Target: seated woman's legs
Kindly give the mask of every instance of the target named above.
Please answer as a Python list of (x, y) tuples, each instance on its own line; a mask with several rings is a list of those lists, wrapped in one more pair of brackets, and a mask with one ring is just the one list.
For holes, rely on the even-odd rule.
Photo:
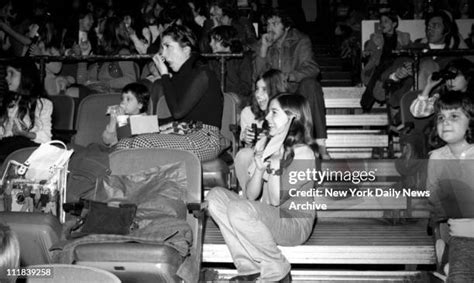
[(165, 148), (186, 150), (191, 151), (196, 154), (201, 161), (206, 161), (211, 160), (217, 157), (220, 151), (219, 137), (220, 137), (219, 129), (215, 127), (207, 125), (203, 125), (203, 128), (195, 132), (186, 135), (164, 134), (145, 134), (130, 138), (120, 140), (117, 144), (116, 150), (132, 148)]
[(224, 189), (218, 188), (213, 190), (208, 194), (209, 206), (209, 212), (218, 224), (224, 237), (233, 257), (234, 262), (240, 274), (243, 275), (260, 272), (262, 280), (277, 281), (285, 277), (291, 268), (290, 264), (277, 245), (286, 245), (290, 246), (301, 244), (305, 241), (311, 232), (312, 218), (280, 218), (280, 209), (257, 201), (251, 201), (239, 198), (233, 193)]
[(252, 162), (254, 158), (254, 152), (253, 148), (241, 148), (237, 153), (234, 159), (234, 160), (236, 175), (238, 182), (244, 193), (245, 193), (246, 185), (249, 179), (248, 169)]

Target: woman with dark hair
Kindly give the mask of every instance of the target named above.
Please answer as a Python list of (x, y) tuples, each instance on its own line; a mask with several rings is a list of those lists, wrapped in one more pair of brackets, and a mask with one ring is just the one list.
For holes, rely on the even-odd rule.
[(306, 172), (306, 170), (317, 170), (315, 146), (312, 142), (312, 124), (309, 104), (303, 96), (291, 94), (281, 94), (270, 101), (268, 113), (266, 117), (269, 127), (268, 135), (259, 140), (255, 148), (254, 160), (248, 171), (250, 178), (243, 188), (241, 196), (225, 188), (213, 188), (207, 196), (209, 213), (218, 225), (231, 254), (238, 273), (237, 277), (231, 279), (231, 282), (255, 281), (259, 279), (263, 282), (291, 282), (291, 266), (277, 245), (292, 246), (303, 244), (311, 234), (317, 211), (304, 204), (313, 204), (313, 197), (302, 197), (314, 187), (313, 179), (295, 178), (294, 172)]
[[(79, 63), (78, 76), (87, 77), (86, 86), (94, 91), (102, 93), (113, 92), (120, 92), (124, 86), (137, 80), (137, 67), (133, 61), (114, 61), (110, 62), (102, 62), (96, 63), (90, 66), (86, 73), (84, 73), (86, 63)], [(106, 20), (102, 43), (100, 53), (104, 55), (131, 55), (131, 44), (124, 20), (117, 17), (111, 17)]]
[[(246, 105), (251, 91), (252, 77), (252, 61), (250, 53), (244, 53), (242, 58), (236, 57), (227, 59), (225, 67), (225, 91), (236, 93), (240, 99), (240, 105)], [(213, 53), (243, 53), (243, 45), (234, 27), (230, 26), (218, 26), (211, 30), (209, 35), (210, 39), (210, 45)], [(210, 68), (215, 72), (219, 79), (221, 79), (221, 65), (219, 60), (210, 60)]]
[(284, 75), (280, 70), (271, 69), (257, 77), (255, 90), (251, 100), (250, 105), (245, 107), (242, 111), (240, 117), (240, 123), (241, 129), (240, 140), (247, 146), (254, 146), (253, 142), (255, 137), (252, 131), (252, 124), (256, 124), (257, 128), (262, 128), (268, 106), (270, 100), (277, 95), (288, 91), (287, 84)]
[(218, 81), (214, 73), (205, 65), (199, 61), (196, 45), (196, 38), (189, 28), (181, 25), (172, 25), (163, 32), (161, 44), (162, 52), (155, 55), (153, 59), (161, 76), (160, 80), (154, 82), (160, 86), (155, 88), (160, 91), (156, 97), (164, 95), (173, 120), (177, 122), (184, 122), (199, 121), (203, 123), (201, 128), (184, 135), (168, 134), (150, 134), (138, 136), (134, 138), (120, 140), (116, 149), (131, 148), (174, 148), (192, 151), (203, 161), (215, 159), (220, 151), (219, 137), (223, 110), (223, 100)]
[(44, 97), (44, 92), (41, 85), (38, 71), (33, 62), (19, 61), (21, 62), (10, 63), (7, 67), (7, 71), (6, 80), (8, 84), (9, 91), (3, 100), (0, 110), (0, 162), (4, 161), (8, 154), (18, 149), (31, 146), (36, 146), (41, 143), (47, 142), (51, 140), (51, 129), (52, 123), (51, 119), (53, 107), (52, 102)]

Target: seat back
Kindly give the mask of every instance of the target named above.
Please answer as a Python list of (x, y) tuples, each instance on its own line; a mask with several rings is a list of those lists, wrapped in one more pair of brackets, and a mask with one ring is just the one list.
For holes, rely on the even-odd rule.
[(403, 95), (400, 101), (400, 109), (402, 124), (406, 126), (408, 125), (418, 132), (422, 132), (430, 123), (433, 117), (434, 116), (430, 116), (425, 118), (417, 118), (413, 116), (410, 110), (410, 107), (412, 103), (417, 97), (420, 91), (409, 91)]
[(56, 96), (50, 96), (49, 99), (53, 102), (52, 125), (52, 130), (74, 130), (75, 100), (71, 97), (63, 95), (58, 95)]
[(233, 93), (225, 92), (227, 93), (223, 93), (224, 101), (223, 110), (223, 114), (221, 124), (221, 132), (223, 136), (232, 142), (232, 154), (234, 158), (237, 150), (238, 142), (234, 133), (231, 129), (231, 125), (237, 125), (238, 105), (239, 101), (237, 95)]
[(168, 118), (172, 116), (171, 114), (165, 98), (165, 96), (161, 96), (157, 102), (156, 111), (157, 114), (159, 119), (161, 119)]
[[(72, 283), (93, 282), (112, 283), (121, 283), (120, 279), (112, 273), (105, 270), (93, 267), (87, 266), (76, 265), (68, 264), (52, 264), (48, 265), (36, 265), (27, 267), (30, 269), (43, 270), (46, 272), (50, 269), (53, 276), (48, 277), (48, 282), (53, 283), (61, 283), (65, 282)], [(37, 276), (35, 277), (28, 277), (26, 283), (45, 282), (44, 278)]]
[[(200, 204), (202, 200), (202, 176), (201, 163), (197, 156), (191, 152), (182, 150), (158, 148), (140, 148), (138, 149), (130, 149), (115, 151), (110, 154), (110, 169), (113, 174), (128, 174), (166, 164), (173, 163), (180, 161), (184, 161), (186, 169), (187, 186), (187, 202), (190, 203)], [(187, 220), (193, 231), (193, 244), (191, 250), (191, 256), (195, 265), (194, 271), (196, 279), (199, 278), (199, 273), (202, 254), (202, 218), (196, 218), (192, 213), (188, 213)]]
[(78, 145), (85, 146), (89, 145), (91, 143), (97, 143), (102, 144), (102, 134), (110, 118), (105, 114), (108, 106), (119, 104), (121, 100), (121, 94), (115, 93), (113, 94), (97, 94), (88, 96), (83, 99), (79, 105), (75, 129), (77, 132), (73, 139), (73, 143)]
[(25, 266), (37, 264), (46, 264), (53, 263), (52, 255), (49, 251), (53, 244), (57, 243), (60, 239), (62, 227), (57, 217), (50, 214), (41, 213), (19, 212), (0, 212), (0, 222), (4, 223), (10, 227), (12, 231), (14, 231), (18, 238), (20, 246), (20, 265)]
[(198, 158), (192, 153), (188, 151), (171, 149), (157, 148), (140, 148), (138, 149), (129, 149), (112, 152), (109, 157), (110, 161), (110, 169), (113, 174), (121, 175), (135, 173), (135, 172), (163, 165), (180, 161), (185, 161), (188, 187), (188, 202), (194, 202), (198, 203), (202, 201), (201, 178), (202, 174), (201, 169), (201, 164)]

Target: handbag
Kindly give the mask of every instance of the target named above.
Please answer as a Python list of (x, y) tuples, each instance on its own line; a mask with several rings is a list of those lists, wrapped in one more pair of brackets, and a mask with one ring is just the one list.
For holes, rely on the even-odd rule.
[(137, 205), (132, 203), (108, 202), (108, 203), (82, 199), (79, 203), (75, 204), (73, 209), (69, 204), (65, 204), (65, 210), (73, 210), (82, 209), (81, 216), (76, 223), (71, 229), (69, 238), (75, 238), (87, 235), (88, 234), (105, 234), (128, 235), (135, 225), (134, 220), (137, 209)]
[[(47, 142), (40, 145), (29, 157), (24, 163), (27, 168), (25, 175), (26, 179), (37, 180), (44, 180), (49, 181), (58, 173), (58, 169), (62, 169), (66, 167), (69, 160), (74, 150), (68, 150), (65, 144), (60, 141), (55, 140), (53, 141)], [(61, 147), (54, 146), (55, 143), (61, 146)]]

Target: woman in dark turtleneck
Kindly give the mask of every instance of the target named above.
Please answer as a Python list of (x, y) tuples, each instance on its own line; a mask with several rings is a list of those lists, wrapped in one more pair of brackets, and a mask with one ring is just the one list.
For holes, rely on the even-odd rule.
[[(185, 135), (163, 134), (149, 134), (120, 140), (116, 149), (131, 148), (172, 148), (188, 150), (193, 152), (203, 161), (216, 158), (220, 150), (219, 142), (220, 130), (223, 108), (223, 99), (219, 84), (215, 74), (204, 64), (200, 61), (196, 52), (196, 39), (190, 29), (181, 25), (172, 25), (162, 33), (162, 54), (156, 54), (153, 59), (158, 70), (163, 78), (154, 84), (161, 84), (160, 91), (164, 95), (173, 119), (180, 122), (200, 121), (204, 124), (201, 130)], [(171, 75), (165, 62), (165, 60), (173, 72)]]

